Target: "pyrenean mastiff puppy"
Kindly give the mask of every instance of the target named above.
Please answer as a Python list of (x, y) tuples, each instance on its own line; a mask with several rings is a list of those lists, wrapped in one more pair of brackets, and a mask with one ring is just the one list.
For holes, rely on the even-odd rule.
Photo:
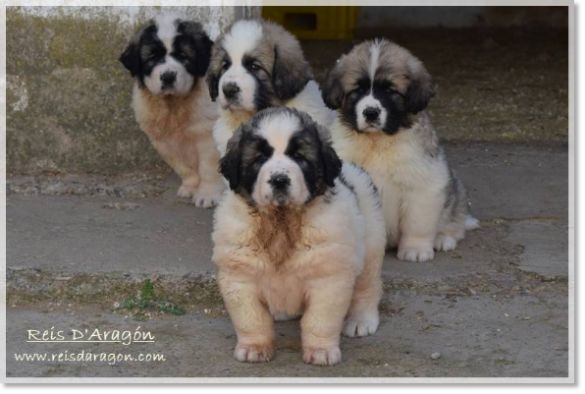
[(257, 112), (265, 108), (284, 106), (298, 109), (308, 113), (315, 121), (325, 126), (329, 126), (334, 117), (334, 113), (324, 105), (318, 85), (313, 79), (310, 67), (305, 59), (301, 46), (296, 38), (279, 25), (263, 20), (241, 20), (231, 25), (224, 34), (217, 39), (213, 48), (211, 61), (207, 75), (207, 82), (212, 99), (219, 102), (220, 110), (220, 117), (214, 128), (213, 134), (221, 154), (225, 153), (227, 142), (239, 126)]
[(215, 213), (213, 259), (218, 268), (217, 278), (220, 290), (237, 333), (238, 342), (234, 356), (239, 361), (256, 362), (269, 361), (274, 355), (274, 337), (273, 320), (284, 320), (302, 315), (301, 321), (303, 361), (318, 365), (332, 365), (341, 361), (340, 334), (352, 337), (373, 334), (379, 325), (378, 306), (381, 295), (381, 267), (385, 250), (385, 231), (376, 189), (367, 173), (357, 165), (341, 162), (329, 142), (329, 133), (301, 111), (285, 108), (272, 108), (260, 112), (240, 127), (229, 141), (226, 154), (221, 160), (220, 169), (230, 186)]
[(132, 100), (132, 106), (139, 125), (157, 151), (166, 162), (183, 180), (177, 194), (179, 197), (192, 198), (197, 207), (212, 207), (226, 187), (217, 171), (219, 156), (212, 137), (212, 127), (218, 117), (216, 105), (211, 101), (204, 77), (208, 67), (213, 44), (199, 23), (182, 19), (174, 15), (161, 15), (149, 22), (135, 33), (119, 59), (135, 79)]
[(389, 41), (383, 40), (367, 41), (354, 47), (349, 53), (341, 57), (328, 75), (323, 87), (323, 97), (326, 104), (337, 111), (337, 116), (331, 127), (331, 131), (334, 147), (342, 159), (357, 163), (369, 172), (380, 192), (389, 246), (398, 248), (398, 259), (423, 262), (434, 258), (434, 249), (447, 251), (455, 249), (458, 241), (464, 239), (465, 231), (479, 226), (478, 221), (470, 216), (465, 188), (449, 167), (433, 126), (425, 109), (430, 99), (434, 94), (430, 75), (421, 62), (407, 50)]

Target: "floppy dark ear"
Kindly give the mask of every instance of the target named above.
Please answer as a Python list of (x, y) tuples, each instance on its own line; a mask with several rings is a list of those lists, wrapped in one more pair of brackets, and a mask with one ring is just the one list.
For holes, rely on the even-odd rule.
[(341, 63), (338, 62), (334, 68), (329, 71), (326, 78), (325, 82), (321, 85), (322, 95), (323, 100), (327, 107), (333, 110), (337, 110), (343, 105), (344, 93), (343, 88), (341, 83), (342, 67)]
[[(222, 50), (216, 44), (212, 48), (209, 66), (207, 70), (206, 83), (207, 83), (211, 99), (215, 102), (217, 98), (218, 94), (219, 82), (222, 65)], [(220, 42), (219, 38), (216, 42)]]
[(213, 42), (204, 31), (200, 36), (196, 41), (197, 55), (197, 75), (201, 76), (205, 75), (209, 66), (211, 54), (211, 50), (213, 45)]
[(236, 190), (240, 184), (240, 170), (242, 155), (242, 150), (240, 145), (241, 135), (242, 132), (240, 127), (228, 142), (225, 155), (220, 159), (219, 166), (219, 172), (225, 177), (229, 184), (231, 190)]
[(276, 46), (274, 50), (274, 62), (272, 74), (273, 84), (276, 95), (281, 100), (285, 101), (294, 97), (301, 92), (312, 77), (310, 66), (303, 57), (300, 45), (296, 44), (295, 48), (287, 50), (286, 48)]
[(328, 130), (321, 126), (317, 125), (320, 153), (323, 166), (323, 170), (325, 184), (330, 187), (333, 187), (335, 179), (339, 176), (342, 166), (342, 162), (331, 145), (330, 139)]
[(209, 69), (208, 70), (206, 80), (206, 81), (209, 91), (210, 96), (212, 101), (215, 102), (217, 98), (218, 94), (219, 75), (218, 74), (213, 72)]
[(153, 30), (157, 30), (155, 26), (154, 21), (151, 20), (143, 26), (132, 36), (126, 49), (122, 54), (119, 59), (126, 69), (128, 69), (133, 77), (137, 75), (140, 71), (141, 63), (142, 62), (140, 54), (140, 42), (143, 35), (148, 31)]
[(132, 77), (136, 76), (139, 72), (141, 65), (141, 60), (139, 50), (139, 44), (134, 42), (130, 42), (130, 43), (126, 49), (122, 54), (118, 60), (123, 64), (125, 68), (129, 70), (132, 76)]
[(195, 50), (196, 75), (201, 76), (205, 75), (209, 66), (213, 42), (209, 37), (200, 23), (192, 21), (184, 21), (179, 24), (179, 31), (187, 36), (192, 40), (191, 42)]
[(405, 100), (405, 107), (408, 113), (415, 114), (423, 110), (427, 107), (428, 103), (435, 93), (433, 87), (432, 78), (424, 66), (419, 61), (411, 67), (410, 78), (410, 84), (407, 90)]

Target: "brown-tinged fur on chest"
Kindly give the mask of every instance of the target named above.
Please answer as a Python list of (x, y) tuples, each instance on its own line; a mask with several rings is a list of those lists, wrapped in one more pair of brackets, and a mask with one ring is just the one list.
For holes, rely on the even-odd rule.
[(257, 252), (262, 253), (266, 253), (271, 263), (277, 266), (290, 259), (302, 242), (303, 234), (303, 228), (305, 212), (305, 208), (271, 208), (267, 210), (254, 210), (251, 214), (254, 220), (250, 242), (253, 249)]
[(142, 96), (148, 111), (141, 121), (142, 126), (151, 138), (157, 139), (171, 134), (184, 132), (190, 126), (192, 114), (196, 106), (196, 99), (194, 90), (185, 96), (165, 95), (153, 95), (145, 89), (141, 89)]

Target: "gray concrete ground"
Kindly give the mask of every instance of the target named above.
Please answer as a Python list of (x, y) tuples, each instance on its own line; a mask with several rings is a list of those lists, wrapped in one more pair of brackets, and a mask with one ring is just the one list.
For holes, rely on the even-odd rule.
[[(11, 178), (8, 185), (7, 228), (8, 295), (7, 372), (9, 377), (42, 376), (499, 376), (568, 376), (568, 259), (567, 252), (568, 230), (568, 159), (566, 146), (532, 147), (495, 144), (464, 144), (446, 146), (450, 161), (470, 191), (473, 212), (482, 222), (482, 228), (470, 233), (455, 252), (439, 253), (433, 262), (418, 264), (399, 262), (389, 250), (384, 267), (385, 294), (381, 306), (382, 316), (380, 329), (373, 337), (341, 341), (344, 361), (338, 367), (316, 368), (302, 364), (298, 322), (277, 323), (277, 358), (266, 365), (244, 365), (232, 359), (235, 335), (215, 286), (210, 237), (213, 211), (198, 209), (173, 197), (178, 183), (174, 176), (137, 179), (130, 177), (105, 178), (76, 176)], [(90, 328), (152, 331), (157, 343), (132, 345), (27, 343), (27, 329), (46, 330), (54, 326), (56, 330)], [(166, 362), (141, 363), (126, 361), (112, 366), (105, 362), (49, 362), (15, 361), (15, 352), (77, 353), (81, 351), (165, 354)], [(187, 309), (184, 316), (170, 316), (154, 311), (138, 314), (115, 305), (135, 296), (147, 278), (153, 282), (156, 296)], [(429, 358), (435, 352), (442, 354), (438, 360)]]

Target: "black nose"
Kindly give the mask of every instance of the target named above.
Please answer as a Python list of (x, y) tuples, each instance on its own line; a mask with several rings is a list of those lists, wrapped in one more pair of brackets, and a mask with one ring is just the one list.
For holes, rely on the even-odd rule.
[(283, 190), (287, 188), (290, 184), (290, 179), (288, 175), (282, 174), (275, 174), (270, 178), (269, 182), (275, 190)]
[(172, 86), (174, 83), (176, 79), (176, 73), (171, 71), (168, 71), (163, 73), (160, 77), (162, 83), (164, 88), (165, 87)]
[(379, 108), (369, 107), (367, 107), (363, 112), (363, 114), (366, 120), (370, 122), (377, 120), (381, 112)]
[(240, 91), (240, 90), (239, 86), (235, 83), (231, 82), (223, 85), (222, 89), (225, 96), (228, 100), (234, 99)]

